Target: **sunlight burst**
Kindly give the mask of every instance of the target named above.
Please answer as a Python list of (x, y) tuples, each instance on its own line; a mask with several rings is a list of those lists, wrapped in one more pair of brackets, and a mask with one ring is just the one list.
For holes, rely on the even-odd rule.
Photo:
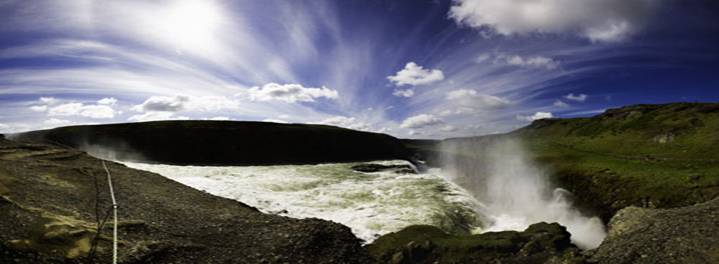
[(156, 32), (164, 40), (173, 44), (178, 53), (187, 52), (200, 53), (204, 53), (212, 50), (212, 47), (216, 44), (222, 19), (222, 14), (214, 1), (196, 0), (182, 0), (171, 3), (169, 7), (164, 11), (159, 13), (159, 16), (155, 22)]

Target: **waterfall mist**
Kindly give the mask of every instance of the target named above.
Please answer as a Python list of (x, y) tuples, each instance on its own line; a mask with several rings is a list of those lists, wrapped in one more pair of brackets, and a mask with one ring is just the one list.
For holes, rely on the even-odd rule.
[(506, 137), (487, 137), (470, 140), (450, 140), (442, 143), (443, 166), (450, 180), (471, 192), (485, 207), (477, 209), (486, 216), (485, 231), (522, 230), (536, 222), (557, 222), (565, 226), (571, 234), (573, 243), (584, 249), (597, 248), (606, 235), (604, 225), (598, 217), (590, 217), (583, 214), (572, 205), (570, 193), (564, 189), (553, 187), (547, 178), (545, 171), (528, 158), (520, 140)]

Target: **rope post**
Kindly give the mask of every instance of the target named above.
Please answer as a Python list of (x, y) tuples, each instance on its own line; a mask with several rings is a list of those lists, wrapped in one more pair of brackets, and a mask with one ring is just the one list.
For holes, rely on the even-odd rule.
[(111, 197), (113, 210), (113, 216), (114, 220), (113, 227), (113, 252), (112, 263), (115, 264), (117, 263), (117, 228), (118, 224), (117, 215), (117, 211), (118, 207), (115, 196), (110, 172), (109, 171), (104, 160), (103, 159), (102, 164), (105, 171), (106, 171), (109, 189)]

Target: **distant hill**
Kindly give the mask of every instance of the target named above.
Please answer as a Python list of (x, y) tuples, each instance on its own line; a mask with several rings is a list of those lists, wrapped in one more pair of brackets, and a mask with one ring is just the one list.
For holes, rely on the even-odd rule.
[(157, 163), (183, 165), (250, 165), (273, 164), (297, 164), (408, 158), (408, 152), (399, 140), (389, 135), (358, 131), (325, 125), (283, 124), (262, 122), (212, 121), (158, 121), (154, 122), (73, 126), (23, 133), (14, 137), (18, 141), (52, 143), (82, 149), (97, 155), (120, 160), (131, 160)]

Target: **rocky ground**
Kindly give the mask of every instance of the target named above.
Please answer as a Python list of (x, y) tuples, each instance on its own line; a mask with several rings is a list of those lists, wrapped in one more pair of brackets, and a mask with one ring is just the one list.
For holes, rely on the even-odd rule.
[(672, 209), (649, 209), (634, 207), (628, 207), (618, 212), (609, 223), (609, 235), (602, 244), (593, 254), (589, 261), (604, 263), (719, 263), (719, 198), (708, 202), (692, 206)]
[[(156, 174), (130, 169), (120, 164), (108, 162), (107, 166), (112, 174), (119, 206), (119, 250), (121, 263), (369, 263), (373, 261), (348, 228), (336, 223), (315, 219), (297, 219), (265, 214), (236, 201), (213, 196), (190, 188)], [(88, 259), (96, 233), (97, 218), (103, 218), (109, 207), (108, 187), (101, 161), (76, 150), (37, 144), (20, 144), (0, 139), (0, 237), (0, 263), (28, 263), (107, 262), (110, 258), (110, 225), (106, 225), (97, 240), (97, 250), (94, 258)]]

